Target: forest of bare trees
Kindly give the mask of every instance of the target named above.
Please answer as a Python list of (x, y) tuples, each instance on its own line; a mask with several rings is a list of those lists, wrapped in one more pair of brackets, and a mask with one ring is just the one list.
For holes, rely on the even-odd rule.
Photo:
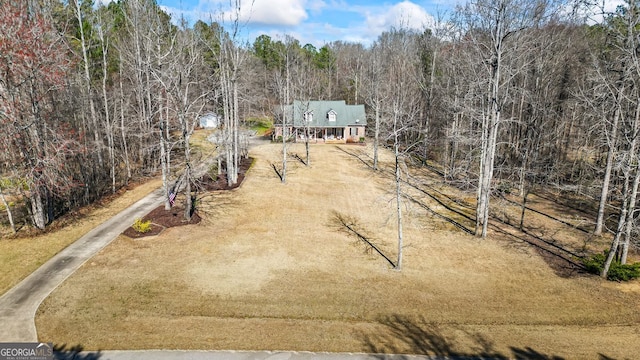
[[(639, 58), (640, 13), (637, 2), (630, 0), (610, 14), (595, 6), (547, 0), (533, 2), (521, 0), (470, 0), (430, 27), (419, 31), (403, 28), (389, 29), (370, 45), (336, 41), (317, 48), (289, 36), (275, 39), (263, 34), (250, 43), (241, 37), (239, 17), (190, 23), (169, 17), (153, 0), (122, 0), (99, 6), (91, 0), (0, 0), (0, 121), (1, 143), (0, 196), (6, 222), (15, 230), (17, 222), (26, 222), (41, 230), (63, 213), (91, 203), (141, 177), (161, 173), (167, 195), (179, 172), (185, 178), (189, 194), (191, 163), (189, 139), (202, 112), (216, 112), (224, 121), (222, 140), (219, 147), (230, 184), (236, 182), (240, 147), (239, 130), (250, 118), (272, 118), (280, 122), (278, 107), (296, 100), (345, 100), (349, 104), (365, 104), (369, 120), (368, 135), (374, 146), (374, 169), (379, 146), (394, 149), (398, 161), (437, 168), (448, 183), (477, 193), (476, 234), (484, 238), (492, 209), (490, 198), (500, 192), (519, 196), (524, 205), (531, 190), (548, 189), (567, 198), (582, 198), (593, 218), (593, 234), (614, 234), (607, 265), (615, 258), (625, 263), (630, 246), (638, 246), (637, 195), (640, 179), (637, 137), (640, 127)], [(286, 178), (286, 141), (283, 152), (283, 182)], [(186, 218), (192, 206), (187, 195)], [(312, 159), (307, 146), (306, 163)]]

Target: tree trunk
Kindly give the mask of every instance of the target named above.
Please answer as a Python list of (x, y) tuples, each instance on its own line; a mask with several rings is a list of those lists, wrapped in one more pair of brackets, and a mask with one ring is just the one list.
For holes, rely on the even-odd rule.
[(620, 115), (620, 110), (618, 104), (616, 104), (613, 120), (611, 135), (607, 157), (605, 170), (599, 205), (596, 220), (596, 224), (594, 232), (594, 235), (601, 235), (603, 230), (604, 222), (605, 210), (607, 202), (609, 188), (610, 184), (611, 174), (615, 157), (617, 141), (618, 124)]
[(497, 138), (497, 130), (500, 112), (496, 104), (492, 105), (491, 113), (487, 122), (486, 139), (482, 153), (480, 177), (479, 181), (476, 223), (476, 234), (484, 238), (487, 234), (489, 213), (489, 205), (494, 163)]
[(456, 109), (453, 120), (451, 126), (451, 131), (450, 135), (452, 138), (452, 140), (446, 139), (447, 144), (448, 146), (450, 142), (450, 156), (449, 161), (444, 164), (445, 174), (444, 178), (447, 182), (447, 168), (449, 171), (449, 176), (452, 181), (455, 172), (456, 162), (458, 151), (459, 143), (458, 138), (460, 115), (458, 110), (458, 106), (459, 98), (457, 94), (458, 92), (458, 88), (456, 85), (456, 93), (454, 99), (454, 109)]
[(12, 212), (10, 206), (11, 205), (7, 202), (1, 186), (0, 187), (0, 199), (2, 203), (6, 210), (11, 229), (13, 233), (16, 233), (16, 229), (14, 221)]
[(83, 59), (84, 76), (85, 84), (84, 90), (86, 91), (86, 95), (89, 102), (90, 113), (94, 138), (98, 160), (100, 167), (103, 166), (102, 150), (98, 126), (97, 116), (94, 101), (91, 92), (91, 78), (89, 68), (89, 62), (87, 54), (87, 48), (84, 34), (84, 30), (82, 14), (80, 1), (76, 1), (75, 6), (76, 7), (75, 11), (80, 33), (80, 40)]
[(104, 105), (104, 111), (108, 149), (112, 193), (115, 193), (116, 189), (116, 177), (115, 154), (115, 149), (113, 129), (111, 121), (108, 103), (107, 88), (107, 78), (108, 74), (107, 69), (108, 64), (107, 60), (108, 48), (108, 41), (105, 37), (101, 26), (98, 26), (98, 32), (101, 40), (102, 48), (102, 70), (103, 75), (102, 82), (102, 93)]
[(640, 134), (640, 101), (637, 101), (633, 125), (633, 135), (629, 152), (630, 154), (629, 165), (629, 171), (635, 174), (630, 196), (625, 225), (625, 235), (624, 240), (621, 245), (622, 249), (621, 248), (620, 260), (621, 264), (626, 264), (628, 255), (634, 220), (634, 216), (637, 200), (637, 194), (640, 183), (640, 168), (638, 162), (638, 156), (636, 152), (638, 134)]
[[(163, 195), (164, 203), (164, 210), (170, 210), (171, 206), (170, 197), (170, 190), (168, 182), (168, 169), (170, 165), (167, 163), (166, 148), (166, 141), (163, 128), (161, 125), (160, 132), (160, 152), (161, 162), (162, 180), (164, 196)], [(178, 189), (174, 189), (174, 191), (178, 192)]]
[(123, 83), (122, 79), (123, 77), (122, 69), (123, 65), (122, 54), (120, 54), (119, 59), (119, 79), (120, 101), (120, 129), (122, 141), (122, 146), (124, 155), (124, 160), (127, 173), (125, 184), (128, 185), (128, 181), (132, 176), (131, 167), (129, 159), (128, 147), (126, 134), (125, 127), (125, 118), (124, 111), (125, 105)]
[(283, 147), (282, 151), (283, 161), (281, 177), (281, 181), (282, 183), (286, 183), (287, 166), (287, 153), (286, 132), (286, 120), (285, 122), (286, 117), (287, 116), (283, 117), (283, 126), (282, 135)]
[(484, 124), (483, 129), (482, 154), (478, 195), (476, 223), (476, 235), (480, 235), (483, 239), (487, 235), (491, 186), (494, 168), (495, 153), (497, 142), (498, 125), (500, 121), (501, 103), (500, 85), (502, 61), (502, 46), (505, 36), (504, 23), (507, 9), (505, 3), (500, 3), (497, 10), (495, 27), (492, 32), (493, 42), (492, 58), (490, 83), (490, 92), (488, 100), (488, 119), (483, 117)]
[(629, 208), (631, 208), (631, 200), (635, 201), (635, 196), (630, 196), (629, 191), (631, 166), (635, 160), (635, 145), (636, 141), (634, 136), (630, 146), (630, 155), (631, 157), (625, 165), (623, 169), (624, 174), (622, 198), (623, 202), (621, 206), (621, 212), (619, 215), (618, 223), (614, 237), (609, 252), (605, 261), (601, 275), (602, 277), (606, 278), (608, 274), (611, 265), (616, 256), (619, 255), (619, 248), (620, 240), (623, 234), (625, 225), (627, 221), (632, 221), (628, 218), (629, 214)]
[(631, 192), (629, 202), (626, 219), (625, 230), (625, 235), (624, 240), (622, 243), (622, 247), (620, 257), (620, 264), (627, 264), (628, 253), (634, 222), (634, 214), (636, 209), (637, 201), (637, 194), (640, 183), (640, 169), (637, 163), (633, 165), (634, 167), (635, 174)]
[(238, 180), (239, 156), (240, 151), (239, 150), (239, 99), (238, 90), (237, 75), (238, 71), (234, 63), (232, 84), (233, 90), (233, 155), (233, 172), (232, 174), (233, 184), (237, 184)]
[(623, 202), (620, 213), (617, 227), (616, 232), (602, 270), (601, 275), (603, 278), (607, 277), (611, 264), (618, 252), (618, 248), (620, 243), (620, 239), (622, 235), (628, 208), (627, 208), (629, 200), (628, 201), (629, 189), (629, 176), (628, 171), (625, 175), (623, 190)]
[(373, 169), (378, 171), (378, 150), (379, 146), (380, 124), (380, 110), (379, 99), (376, 98), (374, 107), (375, 111), (375, 126), (374, 130), (373, 157)]
[[(281, 183), (286, 183), (287, 165), (287, 146), (286, 135), (287, 115), (286, 110), (283, 113), (283, 126), (282, 131), (283, 151), (283, 164), (281, 178)], [(290, 75), (289, 68), (290, 64), (289, 60), (289, 52), (287, 49), (285, 69), (286, 75), (285, 99), (285, 103), (287, 106), (290, 102)], [(295, 119), (292, 119), (292, 125)], [(294, 113), (293, 108), (291, 113)]]
[(170, 180), (171, 176), (171, 136), (170, 127), (169, 104), (169, 96), (166, 96), (167, 103), (165, 107), (165, 116), (164, 131), (166, 151), (166, 159), (167, 169), (166, 167), (167, 176)]
[(184, 217), (187, 222), (191, 221), (192, 209), (193, 207), (191, 189), (191, 173), (190, 150), (190, 133), (187, 127), (187, 120), (183, 118), (181, 121), (183, 134), (184, 144), (185, 168), (184, 176), (185, 186), (185, 208)]
[[(310, 144), (309, 140), (310, 136), (310, 123), (308, 120), (305, 129), (305, 144), (306, 158), (306, 162), (305, 164), (308, 168), (310, 165)], [(307, 107), (308, 109), (308, 104)]]
[(523, 200), (521, 208), (521, 214), (519, 226), (520, 231), (524, 231), (524, 220), (525, 216), (527, 199), (530, 191), (528, 187), (525, 189), (527, 190), (523, 189), (524, 193), (523, 194)]
[(36, 228), (40, 230), (44, 230), (48, 221), (47, 220), (47, 215), (45, 209), (45, 204), (42, 198), (42, 189), (37, 185), (30, 188), (30, 197), (32, 218), (33, 224)]
[(403, 251), (403, 234), (402, 219), (401, 196), (401, 172), (399, 160), (400, 155), (399, 152), (399, 143), (397, 125), (397, 114), (394, 120), (394, 143), (395, 165), (396, 201), (397, 226), (398, 228), (398, 241), (397, 260), (395, 268), (400, 271), (402, 267)]

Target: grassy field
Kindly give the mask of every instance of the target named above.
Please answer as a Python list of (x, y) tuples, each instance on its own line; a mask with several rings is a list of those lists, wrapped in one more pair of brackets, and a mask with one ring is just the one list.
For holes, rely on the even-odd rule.
[[(272, 166), (281, 160), (281, 145), (265, 144), (251, 150), (256, 160), (243, 185), (234, 191), (199, 195), (200, 224), (168, 229), (158, 236), (134, 240), (121, 236), (62, 284), (41, 306), (35, 319), (40, 340), (92, 349), (230, 349), (408, 353), (546, 359), (555, 356), (572, 359), (635, 358), (640, 351), (640, 283), (609, 283), (597, 277), (564, 270), (511, 228), (493, 228), (485, 241), (471, 236), (461, 229), (472, 227), (470, 195), (443, 185), (429, 172), (417, 172), (404, 188), (410, 200), (404, 202), (404, 268), (397, 272), (380, 256), (370, 252), (336, 222), (336, 213), (351, 217), (359, 230), (377, 244), (390, 259), (396, 259), (396, 232), (392, 178), (387, 172), (373, 173), (360, 159), (367, 161), (367, 148), (356, 146), (311, 146), (312, 167), (290, 158), (288, 184), (281, 184)], [(578, 253), (603, 245), (584, 233), (541, 215), (527, 214), (530, 235)], [(540, 197), (535, 204), (565, 221), (579, 221), (578, 216), (544, 203)], [(508, 217), (518, 209), (497, 201), (498, 216)], [(293, 145), (290, 152), (304, 154), (303, 145)], [(389, 169), (392, 160), (386, 152), (382, 158)]]

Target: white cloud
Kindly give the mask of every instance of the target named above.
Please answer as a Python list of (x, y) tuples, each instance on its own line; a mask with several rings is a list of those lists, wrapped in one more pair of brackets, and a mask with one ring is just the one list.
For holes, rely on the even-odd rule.
[(327, 7), (327, 3), (325, 1), (321, 0), (309, 0), (311, 1), (306, 1), (306, 7), (310, 10), (315, 13), (319, 13)]
[(620, 0), (606, 0), (604, 6), (604, 11), (607, 12), (614, 12), (617, 8), (619, 6), (624, 6), (626, 5), (626, 1)]
[[(298, 25), (307, 19), (308, 15), (305, 8), (306, 0), (243, 0), (241, 10), (240, 19), (246, 22), (270, 25), (290, 26), (294, 26)], [(227, 10), (225, 18), (232, 19), (236, 16), (231, 12)]]
[(366, 24), (371, 34), (379, 34), (393, 27), (398, 28), (404, 28), (421, 30), (427, 27), (432, 27), (434, 23), (434, 18), (427, 13), (425, 9), (418, 5), (409, 1), (404, 1), (389, 8), (382, 9), (373, 13), (370, 12), (366, 14)]
[(565, 15), (570, 15), (586, 21), (590, 25), (602, 22), (609, 15), (615, 12), (618, 6), (626, 6), (626, 0), (604, 0), (604, 1), (592, 3), (586, 3), (572, 4), (567, 4), (562, 14)]
[[(289, 27), (299, 25), (308, 19), (307, 9), (314, 11), (320, 11), (325, 5), (324, 0), (241, 0), (240, 12), (237, 16), (241, 22), (247, 24), (257, 24), (277, 26), (285, 26)], [(215, 21), (227, 23), (233, 22), (237, 17), (233, 7), (235, 1), (223, 0), (200, 0), (198, 4), (194, 7), (181, 8), (173, 6), (161, 5), (168, 2), (167, 0), (159, 0), (161, 7), (175, 18), (183, 16), (192, 21), (200, 19), (210, 21)], [(100, 1), (113, 1), (111, 0), (97, 0)]]

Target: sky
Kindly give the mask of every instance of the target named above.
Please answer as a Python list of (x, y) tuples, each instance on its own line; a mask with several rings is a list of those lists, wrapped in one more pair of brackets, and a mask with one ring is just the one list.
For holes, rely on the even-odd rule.
[[(284, 35), (290, 35), (299, 40), (302, 45), (309, 43), (319, 48), (334, 41), (358, 42), (368, 46), (375, 41), (381, 33), (393, 27), (414, 29), (422, 31), (426, 28), (432, 28), (436, 19), (446, 20), (458, 4), (463, 4), (466, 0), (241, 0), (240, 19), (242, 23), (240, 39), (245, 39), (251, 43), (259, 36), (265, 34), (275, 39), (284, 40)], [(199, 20), (209, 23), (213, 21), (231, 23), (231, 5), (237, 0), (155, 0), (171, 16), (176, 25), (182, 17), (192, 24)], [(595, 0), (599, 3), (604, 2), (606, 11), (611, 11), (626, 0)], [(107, 3), (114, 0), (97, 0), (97, 2)], [(600, 21), (601, 17), (591, 21)]]
[[(422, 30), (433, 24), (435, 18), (446, 13), (450, 13), (460, 0), (336, 0), (241, 0), (241, 9), (240, 16), (243, 23), (244, 36), (251, 42), (259, 35), (266, 34), (275, 39), (283, 39), (285, 35), (290, 35), (299, 40), (302, 45), (309, 43), (319, 48), (328, 43), (339, 40), (350, 42), (357, 42), (369, 45), (383, 32), (393, 27), (400, 27)], [(230, 3), (236, 0), (157, 0), (158, 4), (176, 20), (183, 16), (191, 23), (201, 19), (206, 22), (217, 21), (225, 16), (229, 22)]]

